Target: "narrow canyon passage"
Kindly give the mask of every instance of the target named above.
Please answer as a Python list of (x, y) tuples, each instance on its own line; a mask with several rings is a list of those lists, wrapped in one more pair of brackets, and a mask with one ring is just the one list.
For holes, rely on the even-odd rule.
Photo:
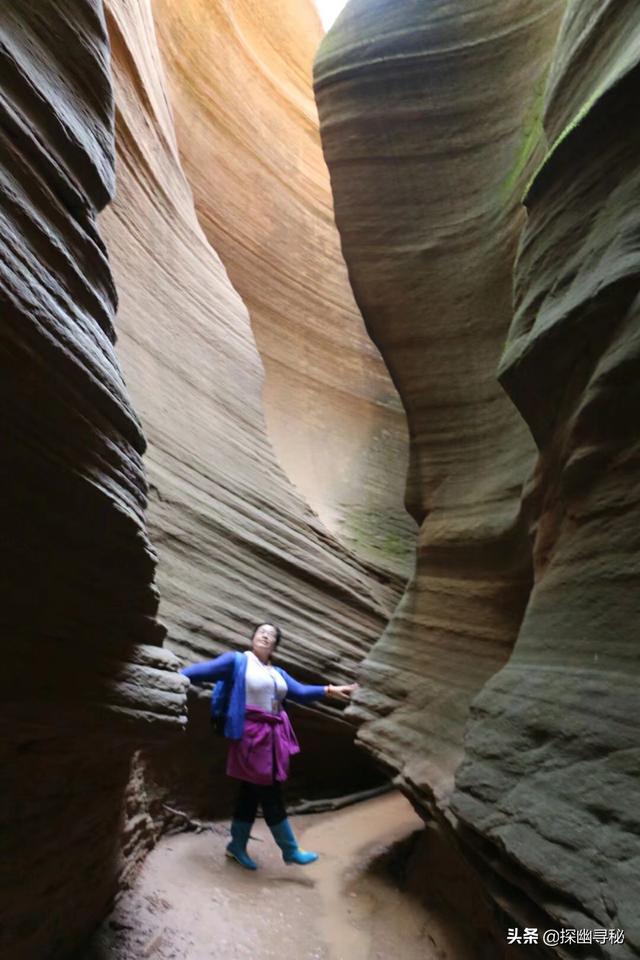
[(256, 874), (245, 870), (223, 856), (228, 833), (226, 823), (212, 823), (210, 831), (166, 836), (148, 857), (134, 887), (123, 894), (83, 955), (81, 960), (232, 960), (246, 958), (253, 960), (453, 960), (477, 960), (478, 955), (436, 905), (426, 906), (399, 888), (398, 872), (380, 862), (381, 857), (424, 825), (403, 796), (395, 792), (330, 813), (293, 818), (302, 846), (320, 853), (320, 859), (309, 867), (285, 866), (263, 820), (254, 825), (249, 849), (261, 866)]
[[(0, 960), (396, 960), (640, 960), (640, 561), (640, 124), (640, 1), (622, 0), (350, 0), (325, 34), (313, 0), (1, 0), (0, 5), (0, 396), (3, 419), (0, 471), (5, 543), (0, 581), (4, 695), (0, 710)], [(293, 817), (303, 845), (321, 854), (311, 867), (285, 866), (262, 821), (249, 848), (262, 865), (255, 875), (224, 859), (233, 780), (224, 776), (228, 741), (250, 752), (256, 724), (286, 729), (279, 707), (288, 700), (301, 754), (286, 785), (290, 803), (369, 791), (391, 781), (399, 791), (328, 815)], [(270, 628), (275, 673), (263, 646), (262, 684), (240, 669), (259, 626)], [(273, 790), (265, 811), (284, 849), (292, 850)], [(211, 829), (180, 833), (174, 808)], [(252, 817), (235, 814), (235, 855)]]

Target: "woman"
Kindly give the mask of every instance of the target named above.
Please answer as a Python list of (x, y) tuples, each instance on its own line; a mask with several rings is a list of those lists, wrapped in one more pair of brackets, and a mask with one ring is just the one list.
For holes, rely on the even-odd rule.
[(194, 683), (218, 681), (212, 697), (212, 712), (222, 723), (224, 735), (231, 741), (227, 764), (227, 774), (240, 781), (231, 827), (231, 839), (226, 853), (247, 869), (256, 870), (258, 865), (247, 854), (246, 847), (259, 803), (262, 807), (265, 820), (282, 852), (285, 863), (307, 864), (316, 860), (319, 856), (299, 848), (286, 814), (280, 786), (288, 777), (289, 757), (300, 750), (288, 717), (281, 705), (287, 699), (306, 704), (326, 696), (348, 700), (358, 684), (317, 686), (298, 683), (281, 668), (271, 666), (271, 656), (281, 640), (281, 629), (265, 622), (254, 629), (250, 651), (243, 653), (226, 652), (212, 661), (184, 668), (181, 673)]

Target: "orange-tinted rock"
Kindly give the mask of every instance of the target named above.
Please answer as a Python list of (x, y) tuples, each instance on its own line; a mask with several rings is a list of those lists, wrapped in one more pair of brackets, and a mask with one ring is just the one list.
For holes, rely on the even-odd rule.
[(412, 560), (414, 528), (402, 505), (408, 451), (405, 415), (385, 367), (364, 328), (350, 288), (334, 222), (329, 181), (320, 146), (317, 115), (311, 85), (312, 58), (322, 33), (312, 0), (276, 2), (237, 0), (232, 4), (208, 0), (158, 0), (154, 5), (159, 45), (167, 68), (168, 86), (183, 169), (192, 189), (199, 222), (247, 307), (266, 374), (263, 399), (268, 431), (278, 462), (328, 529), (361, 557), (406, 575)]
[[(246, 643), (252, 621), (273, 618), (284, 626), (283, 661), (302, 679), (348, 680), (387, 619), (402, 586), (393, 555), (386, 570), (357, 559), (324, 528), (279, 468), (264, 426), (261, 393), (262, 370), (245, 307), (201, 229), (180, 163), (149, 3), (113, 3), (107, 10), (117, 108), (117, 198), (101, 218), (116, 288), (95, 217), (114, 191), (113, 96), (102, 7), (96, 2), (40, 3), (29, 12), (10, 4), (2, 9), (3, 134), (0, 172), (6, 244), (0, 272), (6, 304), (2, 337), (3, 397), (6, 422), (3, 449), (6, 550), (2, 613), (10, 646), (4, 657), (8, 702), (3, 707), (2, 755), (6, 795), (17, 813), (2, 845), (3, 928), (0, 953), (19, 960), (66, 956), (87, 934), (156, 837), (161, 793), (144, 776), (150, 751), (132, 761), (132, 750), (185, 728), (185, 681), (177, 675), (178, 659), (160, 645), (166, 632), (157, 619), (156, 555), (147, 538), (142, 423), (149, 439), (145, 465), (151, 490), (150, 531), (160, 557), (159, 580), (171, 646), (184, 659), (205, 659), (224, 647)], [(335, 706), (320, 707), (307, 728), (337, 730), (343, 765), (352, 745), (353, 727)], [(114, 349), (115, 287), (120, 301), (119, 351), (133, 399), (132, 406)], [(29, 876), (29, 888), (16, 884), (15, 876)]]
[(113, 0), (107, 7), (117, 108), (118, 196), (102, 217), (120, 300), (118, 318), (119, 348), (131, 392), (147, 434), (146, 466), (151, 487), (150, 528), (158, 553), (162, 619), (168, 625), (170, 647), (186, 660), (206, 659), (231, 645), (246, 646), (252, 624), (269, 619), (283, 626), (282, 659), (302, 679), (348, 679), (383, 626), (396, 600), (401, 580), (360, 562), (321, 526), (279, 467), (266, 433), (261, 400), (262, 370), (245, 305), (230, 282), (223, 264), (200, 228), (190, 189), (180, 164), (150, 10), (146, 5), (130, 6)]

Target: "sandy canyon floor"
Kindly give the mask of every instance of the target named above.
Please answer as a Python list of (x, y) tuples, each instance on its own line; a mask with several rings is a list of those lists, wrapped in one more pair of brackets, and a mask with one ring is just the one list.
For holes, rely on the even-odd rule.
[(319, 852), (320, 860), (306, 867), (285, 865), (263, 820), (256, 822), (248, 851), (261, 866), (257, 873), (246, 871), (225, 857), (226, 825), (214, 823), (212, 832), (178, 834), (164, 838), (148, 857), (134, 887), (121, 896), (113, 911), (98, 930), (84, 960), (275, 960), (472, 960), (464, 943), (443, 923), (436, 907), (432, 910), (401, 891), (390, 870), (381, 868), (381, 857), (397, 843), (421, 827), (421, 822), (403, 796), (393, 793), (329, 814), (291, 818), (301, 846)]

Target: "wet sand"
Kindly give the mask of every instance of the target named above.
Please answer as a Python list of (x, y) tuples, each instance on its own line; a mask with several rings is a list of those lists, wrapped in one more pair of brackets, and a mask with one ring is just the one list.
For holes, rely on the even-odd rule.
[(216, 825), (216, 832), (188, 833), (167, 837), (150, 853), (133, 888), (122, 895), (85, 954), (85, 960), (312, 960), (467, 960), (469, 953), (451, 930), (443, 926), (438, 916), (399, 889), (388, 871), (368, 868), (393, 845), (423, 825), (403, 796), (393, 793), (333, 813), (291, 818), (301, 846), (319, 852), (320, 860), (308, 866), (285, 865), (263, 820), (256, 822), (248, 851), (261, 866), (257, 872), (246, 871), (223, 855), (227, 839), (225, 825)]

